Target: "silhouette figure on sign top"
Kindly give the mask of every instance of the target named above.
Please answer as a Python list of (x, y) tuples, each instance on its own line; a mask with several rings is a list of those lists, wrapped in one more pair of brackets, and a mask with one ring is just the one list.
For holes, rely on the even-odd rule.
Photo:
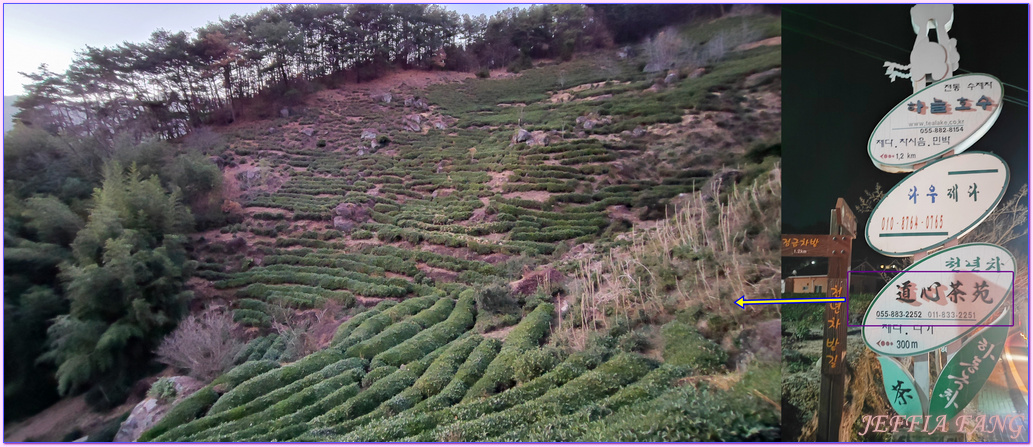
[[(886, 73), (893, 82), (898, 77), (912, 79), (915, 93), (925, 87), (927, 82), (934, 82), (951, 77), (958, 68), (960, 59), (956, 46), (957, 41), (947, 35), (953, 23), (953, 5), (945, 4), (920, 4), (911, 8), (912, 23), (917, 36), (910, 58), (910, 64), (906, 66), (887, 61), (883, 65), (887, 68)], [(936, 42), (930, 41), (929, 34), (933, 27), (936, 31)]]

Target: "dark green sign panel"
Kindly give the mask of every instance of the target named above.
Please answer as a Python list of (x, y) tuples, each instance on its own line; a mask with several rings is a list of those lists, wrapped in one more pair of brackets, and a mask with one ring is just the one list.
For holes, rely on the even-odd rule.
[[(930, 401), (930, 414), (933, 418), (944, 414), (949, 418), (954, 418), (972, 400), (988, 379), (1002, 353), (1007, 335), (1008, 327), (989, 327), (976, 335), (967, 342), (948, 363), (937, 379)], [(997, 325), (1004, 324), (1007, 314), (1004, 314), (993, 324)]]

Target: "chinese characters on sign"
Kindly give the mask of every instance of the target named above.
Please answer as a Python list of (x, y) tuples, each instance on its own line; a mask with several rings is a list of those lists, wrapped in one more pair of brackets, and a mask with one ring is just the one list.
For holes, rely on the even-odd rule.
[(867, 345), (880, 354), (893, 356), (914, 355), (937, 349), (977, 329), (1002, 308), (1011, 309), (1013, 298), (1014, 260), (1006, 250), (995, 245), (978, 243), (955, 246), (922, 259), (899, 274), (878, 293), (864, 316), (862, 336)]

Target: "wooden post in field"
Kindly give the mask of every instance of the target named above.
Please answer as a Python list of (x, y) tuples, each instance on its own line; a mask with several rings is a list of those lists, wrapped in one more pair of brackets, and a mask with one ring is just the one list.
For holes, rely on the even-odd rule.
[[(823, 326), (824, 330), (820, 389), (816, 440), (821, 443), (841, 441), (843, 405), (845, 396), (845, 380), (844, 376), (847, 347), (847, 324), (846, 317), (849, 300), (845, 303), (831, 303), (826, 305)], [(856, 219), (843, 198), (838, 198), (836, 206), (831, 212), (830, 235), (782, 235), (782, 257), (825, 257), (829, 259), (828, 286), (828, 297), (848, 297), (847, 278), (851, 260), (851, 246), (856, 234)]]

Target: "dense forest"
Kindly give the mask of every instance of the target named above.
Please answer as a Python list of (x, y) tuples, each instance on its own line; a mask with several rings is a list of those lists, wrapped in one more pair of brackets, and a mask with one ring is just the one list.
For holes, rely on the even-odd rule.
[(110, 141), (115, 134), (158, 135), (166, 139), (180, 137), (199, 125), (231, 122), (241, 115), (267, 117), (279, 110), (275, 104), (292, 105), (313, 89), (369, 80), (392, 68), (444, 69), (466, 71), (507, 67), (516, 70), (530, 67), (532, 58), (571, 58), (575, 52), (637, 40), (650, 30), (696, 17), (716, 16), (724, 12), (721, 6), (654, 5), (631, 7), (624, 5), (549, 5), (507, 9), (491, 17), (462, 15), (438, 6), (370, 4), (350, 5), (278, 5), (247, 16), (234, 16), (190, 32), (157, 30), (146, 43), (125, 43), (112, 48), (85, 47), (64, 74), (51, 72), (44, 65), (37, 73), (26, 74), (32, 82), (16, 106), (25, 109), (17, 116), (26, 124), (56, 132), (81, 135)]
[[(547, 5), (505, 10), (491, 17), (459, 15), (437, 5), (279, 5), (189, 31), (157, 30), (147, 42), (83, 49), (64, 74), (41, 67), (16, 103), (15, 128), (4, 135), (4, 262), (5, 350), (10, 361), (5, 364), (5, 421), (14, 422), (39, 413), (64, 398), (81, 395), (94, 412), (119, 411), (93, 439), (112, 439), (142, 383), (173, 370), (201, 378), (207, 386), (185, 399), (145, 437), (175, 440), (205, 432), (196, 439), (275, 439), (241, 425), (265, 414), (240, 395), (272, 404), (292, 390), (309, 405), (316, 388), (354, 382), (321, 406), (343, 404), (365, 419), (311, 421), (313, 408), (294, 414), (296, 400), (269, 408), (277, 417), (293, 417), (287, 439), (330, 440), (424, 399), (444, 425), (447, 407), (514, 389), (509, 406), (551, 389), (565, 399), (601, 399), (628, 384), (639, 386), (612, 398), (624, 407), (640, 392), (680, 412), (678, 401), (704, 399), (740, 421), (719, 430), (729, 439), (772, 439), (777, 416), (766, 404), (758, 408), (754, 380), (770, 385), (778, 367), (764, 363), (733, 389), (735, 404), (672, 385), (688, 373), (746, 375), (735, 366), (752, 358), (732, 345), (760, 333), (747, 326), (773, 317), (768, 313), (741, 314), (717, 296), (774, 287), (774, 273), (752, 267), (772, 260), (779, 213), (780, 24), (770, 10), (711, 5)], [(217, 326), (234, 352), (222, 351), (206, 373), (175, 359), (165, 347), (189, 328), (211, 335)], [(440, 383), (397, 395), (418, 400), (391, 409), (377, 406), (412, 382), (425, 368), (441, 383), (469, 357), (480, 362), (453, 387)], [(439, 85), (376, 84), (401, 72), (443, 74)], [(606, 277), (591, 274), (587, 253), (574, 260), (575, 248), (595, 245), (594, 262), (605, 262)], [(623, 236), (645, 222), (665, 222), (648, 226), (663, 244)], [(686, 338), (705, 349), (690, 352), (665, 341)], [(592, 293), (608, 281), (618, 297), (601, 300)], [(350, 427), (329, 437), (318, 424), (331, 421)], [(325, 366), (337, 375), (294, 381)], [(713, 246), (705, 252), (687, 248), (698, 238)], [(640, 263), (639, 269), (608, 253), (612, 249)], [(682, 289), (706, 282), (706, 292), (697, 296)], [(271, 374), (284, 383), (252, 385)], [(463, 416), (480, 423), (483, 408)], [(330, 330), (333, 343), (310, 334)], [(651, 408), (628, 406), (638, 418)]]

